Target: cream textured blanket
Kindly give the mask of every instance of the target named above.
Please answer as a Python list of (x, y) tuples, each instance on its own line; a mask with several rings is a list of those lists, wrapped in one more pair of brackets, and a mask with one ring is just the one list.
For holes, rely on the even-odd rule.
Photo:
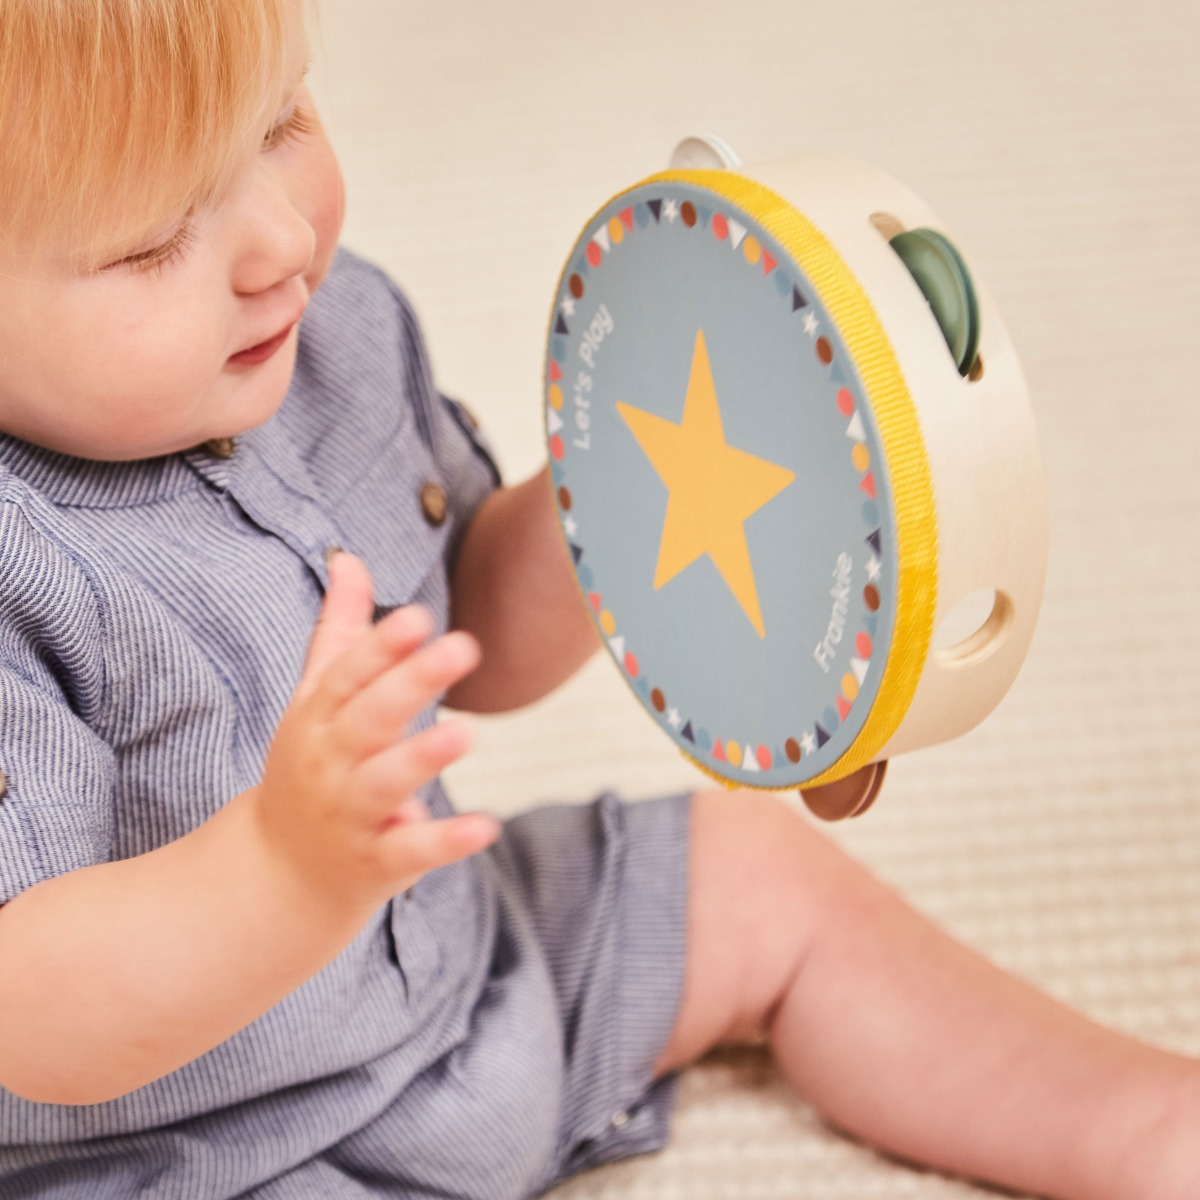
[[(1200, 590), (1200, 53), (1200, 7), (1187, 1), (1052, 0), (809, 3), (777, 0), (705, 5), (672, 0), (414, 6), (400, 0), (339, 0), (325, 5), (317, 82), (350, 185), (346, 240), (393, 271), (423, 314), (442, 388), (467, 400), (490, 432), (509, 479), (521, 478), (541, 462), (540, 369), (548, 310), (562, 260), (585, 219), (615, 191), (664, 166), (675, 140), (691, 132), (718, 132), (750, 162), (808, 149), (845, 152), (872, 160), (909, 184), (940, 213), (1006, 315), (1033, 388), (1050, 480), (1052, 558), (1042, 619), (1024, 674), (997, 713), (960, 742), (895, 761), (878, 807), (836, 836), (916, 905), (989, 956), (1098, 1018), (1163, 1045), (1200, 1055)], [(672, 1144), (664, 1154), (598, 1171), (556, 1191), (556, 1200), (880, 1200), (983, 1195), (977, 1188), (913, 1171), (835, 1136), (784, 1087), (765, 1056), (747, 1051), (711, 1059), (686, 1075)], [(450, 778), (459, 802), (509, 812), (541, 798), (585, 797), (607, 785), (636, 796), (700, 783), (653, 728), (607, 662), (598, 661), (537, 709), (483, 724), (478, 752)]]

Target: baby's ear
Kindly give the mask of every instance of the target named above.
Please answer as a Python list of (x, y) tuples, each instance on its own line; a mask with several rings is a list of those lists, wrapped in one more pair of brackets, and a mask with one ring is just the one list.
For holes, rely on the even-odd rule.
[(361, 559), (347, 552), (336, 550), (327, 555), (328, 580), (324, 598), (310, 644), (297, 695), (308, 693), (327, 667), (372, 625), (374, 613), (373, 587), (369, 571)]

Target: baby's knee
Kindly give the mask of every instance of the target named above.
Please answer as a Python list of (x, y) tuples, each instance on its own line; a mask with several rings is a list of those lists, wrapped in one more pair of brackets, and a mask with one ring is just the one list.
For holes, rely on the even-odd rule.
[(715, 789), (698, 792), (693, 796), (692, 858), (696, 888), (703, 894), (712, 884), (723, 893), (725, 903), (733, 902), (755, 914), (750, 918), (770, 927), (776, 924), (792, 929), (807, 927), (812, 931), (835, 915), (858, 909), (879, 887), (867, 871), (833, 843), (804, 811), (798, 797), (749, 790), (725, 791)]

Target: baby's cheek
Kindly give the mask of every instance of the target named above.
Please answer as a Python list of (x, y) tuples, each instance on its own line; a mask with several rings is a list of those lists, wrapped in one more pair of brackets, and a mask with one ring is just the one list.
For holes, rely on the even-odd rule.
[(319, 286), (329, 268), (335, 253), (344, 218), (345, 200), (344, 182), (333, 151), (329, 149), (317, 173), (316, 185), (313, 190), (314, 204), (310, 219), (316, 238), (316, 244), (312, 263), (304, 278), (311, 294)]
[(198, 321), (189, 326), (176, 320), (160, 327), (153, 335), (139, 339), (136, 352), (127, 359), (124, 385), (114, 390), (112, 409), (123, 413), (127, 450), (140, 457), (172, 452), (204, 439), (192, 436), (202, 425), (225, 361), (225, 346)]
[(187, 398), (220, 370), (228, 353), (224, 339), (206, 329), (202, 320), (197, 320), (189, 325), (175, 321), (163, 324), (138, 340), (137, 348), (128, 360), (130, 392), (143, 403), (153, 410), (155, 397), (159, 397), (163, 408), (186, 406)]

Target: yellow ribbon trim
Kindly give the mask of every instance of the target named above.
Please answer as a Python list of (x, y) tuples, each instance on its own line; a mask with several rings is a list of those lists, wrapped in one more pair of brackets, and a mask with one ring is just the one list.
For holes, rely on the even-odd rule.
[[(801, 786), (808, 789), (843, 778), (874, 760), (898, 729), (911, 704), (924, 668), (932, 638), (937, 596), (937, 523), (931, 474), (915, 406), (887, 335), (861, 284), (823, 234), (786, 200), (756, 181), (730, 171), (688, 170), (662, 172), (618, 194), (612, 202), (651, 183), (681, 183), (703, 188), (750, 215), (787, 251), (811, 282), (831, 316), (861, 378), (882, 443), (892, 497), (898, 546), (897, 602), (891, 649), (871, 712), (853, 744), (833, 766)], [(728, 787), (748, 786), (718, 776), (709, 766), (685, 753), (703, 772)], [(791, 785), (760, 790), (794, 790)]]

